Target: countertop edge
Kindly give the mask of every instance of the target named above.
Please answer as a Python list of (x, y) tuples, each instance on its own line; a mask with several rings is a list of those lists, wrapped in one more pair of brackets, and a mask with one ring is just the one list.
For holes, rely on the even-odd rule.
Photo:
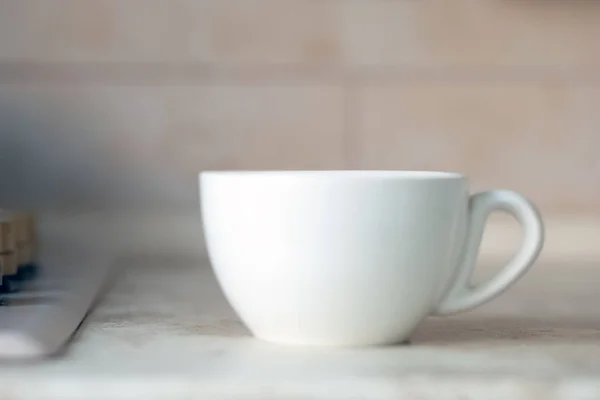
[[(147, 377), (127, 378), (126, 382), (120, 379), (95, 377), (88, 380), (61, 379), (55, 376), (50, 376), (45, 379), (37, 379), (35, 388), (24, 384), (23, 389), (16, 392), (23, 398), (40, 399), (48, 397), (49, 392), (55, 398), (78, 398), (85, 393), (86, 398), (91, 399), (117, 398), (124, 399), (142, 398), (151, 399), (187, 399), (191, 398), (232, 399), (294, 399), (329, 400), (354, 398), (371, 399), (394, 399), (406, 397), (424, 399), (439, 399), (442, 392), (444, 398), (489, 399), (490, 393), (494, 393), (494, 398), (518, 399), (533, 399), (550, 398), (558, 400), (574, 400), (596, 398), (600, 395), (600, 385), (596, 377), (570, 377), (558, 379), (546, 378), (527, 378), (456, 376), (447, 376), (440, 374), (422, 374), (407, 376), (393, 381), (369, 380), (335, 382), (312, 382), (312, 384), (285, 384), (275, 385), (262, 382), (238, 382), (234, 385), (229, 379), (224, 382), (209, 382), (190, 376), (169, 376), (149, 382)], [(8, 387), (15, 385), (15, 381), (1, 379), (0, 386)]]

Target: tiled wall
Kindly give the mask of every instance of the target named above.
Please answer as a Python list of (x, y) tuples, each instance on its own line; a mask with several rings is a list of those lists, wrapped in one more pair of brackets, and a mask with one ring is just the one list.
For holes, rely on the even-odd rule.
[(0, 94), (2, 138), (0, 176), (38, 202), (178, 209), (196, 206), (196, 174), (201, 169), (244, 168), (326, 169), (335, 168), (445, 169), (466, 171), (472, 178), (474, 189), (505, 187), (524, 192), (550, 213), (600, 212), (600, 1), (591, 0), (18, 0), (0, 0)]

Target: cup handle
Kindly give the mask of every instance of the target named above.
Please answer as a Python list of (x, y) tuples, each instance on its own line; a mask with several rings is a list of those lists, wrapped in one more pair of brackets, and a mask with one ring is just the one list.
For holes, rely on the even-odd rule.
[[(469, 202), (469, 220), (466, 240), (461, 259), (461, 264), (455, 274), (454, 281), (444, 298), (434, 311), (433, 315), (449, 315), (475, 308), (489, 301), (498, 296), (525, 274), (538, 257), (542, 249), (544, 240), (544, 228), (540, 214), (535, 205), (523, 196), (515, 192), (502, 190), (493, 190), (471, 195)], [(524, 239), (520, 249), (507, 265), (495, 276), (487, 282), (473, 288), (469, 282), (474, 269), (487, 218), (490, 213), (497, 210), (503, 210), (513, 215), (523, 227), (524, 233)]]

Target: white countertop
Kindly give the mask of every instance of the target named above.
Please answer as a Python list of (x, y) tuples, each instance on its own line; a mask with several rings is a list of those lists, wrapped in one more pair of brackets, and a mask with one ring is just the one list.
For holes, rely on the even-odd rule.
[[(113, 288), (89, 318), (67, 351), (56, 358), (44, 362), (0, 365), (0, 398), (15, 399), (264, 399), (370, 399), (435, 398), (452, 399), (533, 398), (577, 400), (600, 397), (600, 279), (600, 265), (582, 262), (572, 263), (542, 261), (516, 286), (494, 302), (473, 312), (449, 318), (430, 318), (414, 336), (411, 345), (365, 349), (306, 349), (275, 346), (252, 339), (223, 298), (205, 259), (198, 256), (148, 254), (120, 257), (115, 261), (120, 272)], [(490, 265), (481, 276), (494, 270)]]

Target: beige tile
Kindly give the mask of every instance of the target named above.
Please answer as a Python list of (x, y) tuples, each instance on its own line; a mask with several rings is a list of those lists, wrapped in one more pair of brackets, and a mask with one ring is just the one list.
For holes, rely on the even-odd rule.
[(223, 65), (270, 65), (274, 64), (319, 66), (346, 63), (350, 65), (389, 65), (443, 67), (551, 66), (560, 68), (600, 66), (600, 49), (595, 38), (600, 37), (600, 3), (594, 1), (486, 0), (376, 1), (362, 0), (318, 1), (294, 0), (101, 0), (21, 0), (0, 2), (0, 61), (71, 62), (109, 62), (208, 63)]
[(185, 207), (197, 205), (197, 173), (204, 169), (262, 168), (300, 169), (341, 168), (343, 162), (342, 91), (339, 87), (299, 85), (295, 86), (120, 86), (0, 85), (0, 150), (0, 182), (8, 182), (21, 199), (64, 205), (79, 204), (104, 207), (110, 205), (135, 207)]
[(55, 149), (73, 150), (66, 157), (88, 162), (151, 165), (187, 169), (195, 174), (203, 168), (340, 168), (343, 157), (343, 91), (341, 87), (303, 84), (291, 85), (268, 84), (254, 85), (223, 85), (211, 84), (191, 86), (112, 86), (51, 84), (53, 85), (0, 85), (0, 109), (14, 109), (25, 119), (38, 126), (19, 135), (31, 135), (20, 139), (23, 144), (41, 148), (55, 142)]
[(210, 86), (193, 88), (185, 87), (167, 89), (165, 98), (166, 132), (163, 150), (171, 162), (194, 174), (203, 169), (304, 169), (341, 168), (343, 160), (342, 132), (343, 106), (342, 90), (336, 87), (300, 85), (296, 86)]
[(167, 13), (164, 2), (153, 0), (125, 0), (121, 1), (111, 0), (102, 1), (88, 0), (25, 0), (17, 2), (2, 2), (0, 6), (0, 59), (7, 60), (46, 62), (95, 62), (118, 61), (142, 61), (153, 60), (160, 55), (167, 56), (169, 52)]
[(164, 111), (162, 99), (156, 89), (140, 87), (108, 87), (44, 85), (0, 85), (0, 129), (3, 133), (1, 138), (0, 179), (12, 189), (3, 193), (3, 201), (49, 206), (109, 207), (117, 204), (144, 207), (148, 205), (181, 204), (171, 192), (161, 191), (158, 187), (165, 179), (159, 174), (168, 172), (166, 166), (156, 162), (164, 133)]
[[(206, 25), (199, 30), (197, 18), (189, 18), (188, 29), (196, 37), (201, 35), (210, 38), (208, 56), (194, 49), (191, 57), (196, 58), (207, 57), (208, 61), (216, 63), (243, 64), (327, 64), (339, 59), (338, 27), (336, 23), (338, 17), (336, 4), (331, 2), (295, 0), (252, 0), (248, 1), (209, 1), (207, 5), (202, 6), (202, 23)], [(181, 37), (188, 37), (184, 31)], [(195, 47), (190, 42), (190, 50)]]
[(597, 40), (600, 35), (600, 2), (594, 1), (483, 0), (379, 1), (356, 1), (344, 1), (343, 26), (342, 30), (344, 52), (347, 62), (351, 64), (384, 66), (389, 65), (438, 67), (452, 67), (549, 66), (555, 67), (590, 66), (600, 66), (600, 47)]
[(353, 162), (358, 168), (455, 170), (465, 172), (471, 177), (474, 189), (505, 188), (522, 191), (550, 211), (580, 211), (600, 209), (600, 160), (597, 153), (600, 146), (600, 115), (596, 112), (600, 99), (600, 84), (570, 84), (553, 81), (525, 83), (436, 83), (374, 84), (366, 86), (359, 99), (358, 109), (363, 112), (357, 119), (357, 134), (352, 145), (360, 155)]
[(335, 60), (339, 53), (334, 8), (330, 2), (315, 2), (300, 0), (259, 0), (237, 1), (180, 0), (23, 0), (14, 2), (4, 1), (0, 3), (0, 60), (75, 62), (137, 62), (251, 64), (322, 64)]
[(59, 84), (41, 85), (0, 85), (0, 109), (14, 111), (18, 122), (31, 123), (31, 129), (23, 130), (21, 135), (32, 135), (22, 139), (23, 144), (44, 146), (50, 143), (55, 143), (57, 148), (67, 149), (72, 146), (73, 156), (78, 155), (77, 146), (84, 150), (94, 151), (111, 157), (113, 161), (155, 160), (164, 134), (164, 109), (159, 88), (140, 86), (129, 86), (63, 85)]

